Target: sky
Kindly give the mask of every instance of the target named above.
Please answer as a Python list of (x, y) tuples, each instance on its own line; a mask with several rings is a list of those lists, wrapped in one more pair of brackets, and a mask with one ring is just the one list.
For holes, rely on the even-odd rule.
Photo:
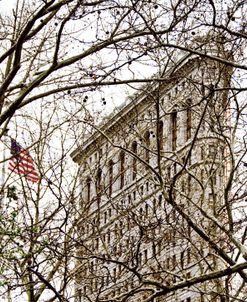
[(13, 8), (16, 2), (16, 0), (0, 0), (0, 13), (6, 12), (10, 10), (12, 8)]

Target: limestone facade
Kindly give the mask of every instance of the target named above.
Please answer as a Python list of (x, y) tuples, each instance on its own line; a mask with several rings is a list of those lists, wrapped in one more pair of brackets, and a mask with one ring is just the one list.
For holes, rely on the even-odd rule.
[[(211, 246), (195, 229), (193, 223), (215, 240), (225, 240), (218, 237), (210, 221), (210, 215), (225, 218), (220, 210), (223, 200), (224, 179), (227, 172), (225, 143), (223, 137), (229, 129), (229, 121), (227, 110), (227, 93), (216, 88), (227, 86), (231, 73), (217, 63), (194, 56), (190, 56), (176, 64), (176, 68), (170, 68), (161, 81), (152, 81), (139, 89), (138, 93), (117, 113), (108, 119), (73, 152), (72, 157), (81, 166), (81, 196), (78, 206), (82, 218), (78, 233), (78, 272), (76, 280), (77, 301), (145, 301), (153, 295), (153, 301), (175, 302), (194, 302), (219, 301), (224, 293), (222, 281), (216, 280), (168, 291), (173, 287), (196, 277), (210, 272), (223, 265), (217, 258)], [(159, 295), (164, 290), (164, 295)], [(142, 280), (151, 281), (146, 283)]]

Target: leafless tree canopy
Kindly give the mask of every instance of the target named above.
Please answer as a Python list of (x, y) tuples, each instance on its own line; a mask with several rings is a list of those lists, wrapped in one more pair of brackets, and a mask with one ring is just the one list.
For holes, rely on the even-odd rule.
[[(138, 74), (136, 68), (152, 66), (159, 70), (164, 70), (168, 63), (173, 63), (173, 55), (177, 50), (213, 58), (234, 67), (245, 70), (244, 53), (246, 24), (244, 18), (246, 9), (243, 2), (221, 1), (155, 1), (73, 1), (18, 1), (14, 8), (1, 15), (1, 55), (0, 59), (2, 73), (1, 90), (1, 108), (5, 107), (0, 118), (1, 124), (11, 118), (17, 109), (48, 96), (66, 94), (69, 100), (71, 94), (83, 98), (83, 93), (89, 89), (97, 90), (103, 85), (116, 85), (121, 83), (136, 82), (149, 80), (150, 73), (147, 77), (141, 68)], [(210, 53), (210, 42), (216, 42), (230, 52), (228, 56), (217, 53)], [(162, 73), (156, 76), (162, 79)]]
[[(6, 178), (2, 187), (0, 256), (1, 268), (0, 292), (6, 301), (18, 296), (30, 301), (74, 301), (74, 279), (87, 286), (87, 291), (78, 293), (83, 299), (127, 301), (141, 295), (144, 302), (191, 287), (202, 294), (202, 298), (223, 301), (246, 301), (246, 267), (247, 253), (245, 245), (246, 232), (246, 69), (246, 17), (247, 7), (245, 1), (184, 0), (176, 1), (142, 0), (138, 1), (18, 0), (12, 4), (2, 0), (0, 20), (0, 62), (1, 66), (0, 107), (1, 141), (9, 147), (5, 134), (8, 127), (10, 135), (29, 148), (42, 179), (35, 187), (23, 178)], [(114, 185), (122, 190), (126, 184), (126, 169), (132, 169), (132, 182), (146, 173), (147, 182), (136, 191), (143, 205), (116, 204), (102, 213), (102, 199), (110, 200), (115, 193)], [(110, 152), (98, 155), (100, 160), (94, 167), (87, 164), (81, 153), (75, 160), (80, 163), (79, 172), (72, 171), (69, 155), (91, 132), (97, 140), (99, 152), (102, 143), (107, 141), (109, 148), (114, 149), (114, 159)], [(122, 117), (109, 134), (111, 118), (122, 109), (113, 107), (130, 94), (126, 106), (134, 106), (137, 99), (147, 97), (152, 115), (143, 115), (143, 108), (137, 107), (132, 117), (121, 111)], [(176, 259), (167, 257), (161, 262), (160, 257), (165, 249), (173, 244), (174, 238), (188, 243), (188, 247), (180, 250)], [(181, 115), (187, 127), (183, 130), (185, 140), (190, 142), (182, 156), (177, 152), (180, 142)], [(164, 101), (161, 96), (179, 84), (180, 88)], [(91, 220), (92, 204), (98, 206), (99, 219)], [(155, 199), (147, 202), (143, 194), (155, 189)], [(188, 265), (202, 269), (193, 276), (188, 274)], [(101, 227), (102, 220), (111, 224), (106, 234)], [(114, 110), (114, 114), (103, 121), (102, 113)], [(209, 280), (213, 280), (215, 286), (209, 294), (207, 285)], [(213, 136), (211, 143), (199, 135), (203, 127), (205, 137)], [(150, 256), (153, 260), (148, 270), (143, 270), (143, 264), (148, 265)], [(153, 244), (152, 257), (145, 247)], [(134, 198), (132, 190), (122, 199)], [(105, 291), (106, 285), (112, 289), (114, 296)], [(90, 201), (92, 185), (96, 197)], [(113, 246), (111, 231), (117, 239)], [(121, 218), (112, 224), (112, 217)], [(168, 130), (173, 139), (167, 140)], [(135, 235), (131, 235), (130, 229), (135, 229)], [(130, 283), (121, 277), (128, 276)], [(101, 120), (106, 126), (98, 126)], [(200, 168), (196, 166), (196, 161), (200, 161)], [(196, 204), (193, 195), (196, 189)], [(84, 196), (79, 195), (82, 187)], [(169, 119), (169, 127), (164, 122)], [(219, 261), (219, 266), (211, 265)], [(89, 236), (84, 237), (82, 230)]]

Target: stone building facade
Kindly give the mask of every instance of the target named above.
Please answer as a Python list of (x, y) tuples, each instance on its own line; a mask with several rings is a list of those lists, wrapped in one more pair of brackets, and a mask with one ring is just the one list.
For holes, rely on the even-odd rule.
[(90, 135), (72, 155), (73, 160), (81, 166), (81, 196), (78, 210), (81, 216), (81, 222), (78, 230), (77, 265), (76, 289), (77, 301), (165, 301), (192, 302), (223, 301), (226, 289), (223, 280), (215, 280), (188, 284), (194, 278), (214, 271), (217, 267), (224, 267), (224, 263), (218, 260), (217, 253), (210, 242), (215, 241), (217, 245), (225, 240), (216, 235), (212, 220), (213, 215), (224, 221), (224, 211), (221, 211), (224, 191), (224, 180), (227, 174), (226, 151), (224, 137), (229, 129), (229, 121), (227, 105), (227, 94), (221, 88), (227, 86), (230, 78), (230, 71), (216, 62), (194, 56), (186, 56), (176, 63), (175, 67), (171, 66), (161, 81), (154, 81), (142, 87), (131, 100)]

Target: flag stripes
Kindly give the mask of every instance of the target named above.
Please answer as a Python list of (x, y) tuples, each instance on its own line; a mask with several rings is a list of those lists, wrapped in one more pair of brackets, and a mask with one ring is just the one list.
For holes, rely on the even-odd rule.
[(10, 159), (8, 168), (10, 171), (20, 175), (20, 174), (24, 175), (27, 180), (34, 182), (38, 182), (40, 177), (39, 178), (39, 174), (36, 169), (35, 164), (32, 158), (29, 154), (27, 150), (23, 149), (21, 145), (11, 138), (11, 154), (14, 156)]

